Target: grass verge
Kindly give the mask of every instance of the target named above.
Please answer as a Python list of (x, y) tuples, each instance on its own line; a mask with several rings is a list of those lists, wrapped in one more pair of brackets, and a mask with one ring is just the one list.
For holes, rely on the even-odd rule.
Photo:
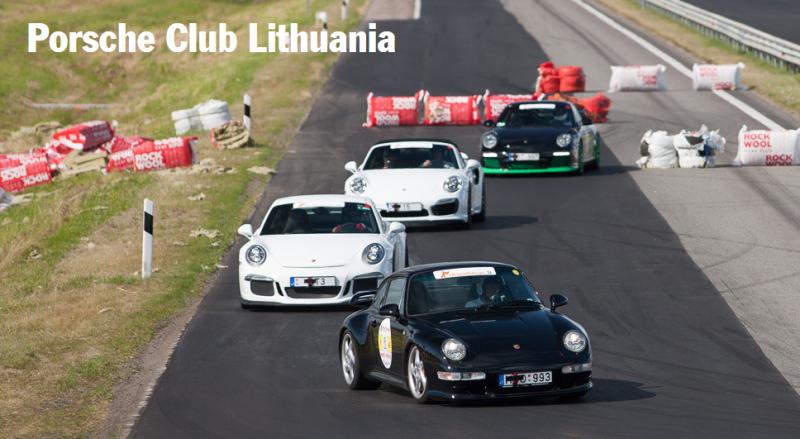
[[(202, 132), (198, 155), (209, 167), (144, 174), (84, 175), (31, 190), (33, 201), (5, 211), (0, 218), (0, 393), (0, 437), (83, 437), (95, 429), (105, 417), (115, 382), (132, 373), (130, 362), (169, 319), (197, 297), (244, 218), (248, 215), (269, 177), (248, 172), (251, 166), (274, 166), (305, 115), (336, 56), (332, 54), (250, 54), (243, 48), (232, 54), (191, 55), (157, 51), (150, 54), (79, 56), (26, 56), (19, 32), (29, 20), (47, 22), (51, 28), (104, 30), (122, 21), (140, 29), (162, 30), (170, 22), (196, 22), (207, 29), (224, 20), (245, 41), (244, 24), (250, 21), (311, 23), (302, 0), (279, 0), (268, 2), (123, 0), (75, 2), (59, 0), (36, 3), (10, 1), (0, 6), (0, 44), (10, 49), (0, 53), (0, 75), (9, 79), (0, 93), (0, 127), (9, 129), (53, 118), (65, 123), (95, 118), (118, 119), (120, 133), (164, 137), (172, 134), (169, 112), (211, 98), (228, 100), (236, 114), (243, 91), (253, 95), (255, 148), (230, 151), (214, 150)], [(141, 203), (145, 196), (156, 202), (154, 277), (144, 282), (138, 277)], [(119, 103), (109, 111), (74, 112), (33, 110), (25, 103), (48, 101)], [(348, 23), (331, 22), (334, 29), (355, 27), (366, 0), (354, 2)], [(338, 17), (338, 0), (314, 0), (312, 10), (327, 9), (330, 17)], [(192, 230), (202, 228), (219, 232), (214, 239), (189, 237)], [(189, 199), (203, 193), (203, 200)]]
[(641, 7), (637, 0), (594, 0), (616, 14), (633, 22), (649, 33), (684, 50), (696, 58), (705, 62), (717, 64), (729, 64), (744, 62), (747, 66), (743, 73), (743, 82), (758, 94), (772, 101), (789, 112), (795, 117), (800, 117), (800, 75), (792, 73), (761, 60), (746, 52), (737, 50), (721, 41), (703, 34), (690, 27), (672, 19), (668, 16), (655, 10)]

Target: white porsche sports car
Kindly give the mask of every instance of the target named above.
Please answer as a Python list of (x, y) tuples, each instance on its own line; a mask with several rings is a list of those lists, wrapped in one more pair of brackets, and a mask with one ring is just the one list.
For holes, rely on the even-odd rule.
[(408, 265), (405, 226), (400, 223), (383, 221), (370, 199), (361, 196), (343, 195), (306, 195), (278, 199), (271, 206), (256, 232), (249, 223), (242, 225), (237, 232), (249, 240), (239, 251), (239, 285), (242, 308), (249, 308), (259, 305), (327, 305), (348, 303), (354, 293), (376, 289), (381, 280), (393, 272)]
[(468, 227), (472, 221), (484, 221), (486, 213), (486, 204), (483, 169), (478, 161), (469, 159), (454, 143), (442, 140), (397, 140), (382, 142), (372, 146), (362, 164), (358, 165), (353, 161), (347, 163), (344, 168), (353, 174), (345, 181), (345, 194), (365, 195), (374, 201), (383, 218), (414, 225), (422, 225), (440, 222), (459, 222)]

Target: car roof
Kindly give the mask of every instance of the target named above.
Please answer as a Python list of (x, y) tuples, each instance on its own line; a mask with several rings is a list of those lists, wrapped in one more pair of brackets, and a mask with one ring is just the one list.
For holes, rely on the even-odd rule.
[(369, 198), (363, 196), (339, 194), (315, 194), (311, 195), (304, 195), (285, 197), (274, 200), (273, 205), (295, 203), (307, 203), (312, 205), (317, 203), (321, 204), (335, 202), (344, 202), (367, 203), (371, 202)]
[(403, 139), (393, 139), (383, 140), (374, 144), (373, 144), (371, 148), (378, 146), (395, 144), (404, 143), (414, 143), (426, 145), (430, 145), (436, 143), (441, 144), (445, 144), (453, 146), (460, 150), (460, 149), (456, 143), (450, 140), (443, 139), (427, 138), (407, 138)]
[(443, 269), (449, 269), (469, 267), (483, 266), (518, 268), (510, 264), (488, 261), (462, 261), (458, 262), (450, 262), (434, 263), (410, 266), (396, 272), (395, 274), (406, 275), (410, 275), (425, 272)]

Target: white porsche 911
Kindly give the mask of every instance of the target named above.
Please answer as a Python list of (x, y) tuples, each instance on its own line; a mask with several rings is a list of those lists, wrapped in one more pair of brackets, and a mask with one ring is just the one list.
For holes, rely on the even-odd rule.
[(371, 147), (363, 163), (359, 166), (353, 161), (347, 163), (344, 168), (353, 174), (345, 181), (345, 194), (365, 195), (374, 201), (382, 217), (412, 225), (422, 225), (440, 222), (459, 222), (468, 227), (472, 221), (484, 221), (486, 213), (486, 204), (483, 171), (478, 161), (469, 159), (454, 143), (442, 140), (397, 140), (381, 142)]
[(278, 199), (271, 206), (256, 232), (249, 223), (242, 225), (237, 232), (249, 240), (241, 249), (239, 255), (239, 288), (242, 307), (249, 308), (260, 305), (327, 305), (348, 303), (354, 293), (376, 289), (381, 280), (393, 272), (408, 265), (405, 226), (400, 223), (383, 221), (370, 200), (362, 196), (342, 195), (306, 195)]

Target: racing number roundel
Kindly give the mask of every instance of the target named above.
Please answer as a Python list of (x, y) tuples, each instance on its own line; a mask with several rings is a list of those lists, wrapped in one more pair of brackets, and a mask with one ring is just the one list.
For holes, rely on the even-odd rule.
[(389, 369), (392, 362), (392, 350), (391, 327), (391, 323), (389, 318), (385, 318), (380, 324), (378, 334), (378, 347), (381, 360), (385, 368)]

